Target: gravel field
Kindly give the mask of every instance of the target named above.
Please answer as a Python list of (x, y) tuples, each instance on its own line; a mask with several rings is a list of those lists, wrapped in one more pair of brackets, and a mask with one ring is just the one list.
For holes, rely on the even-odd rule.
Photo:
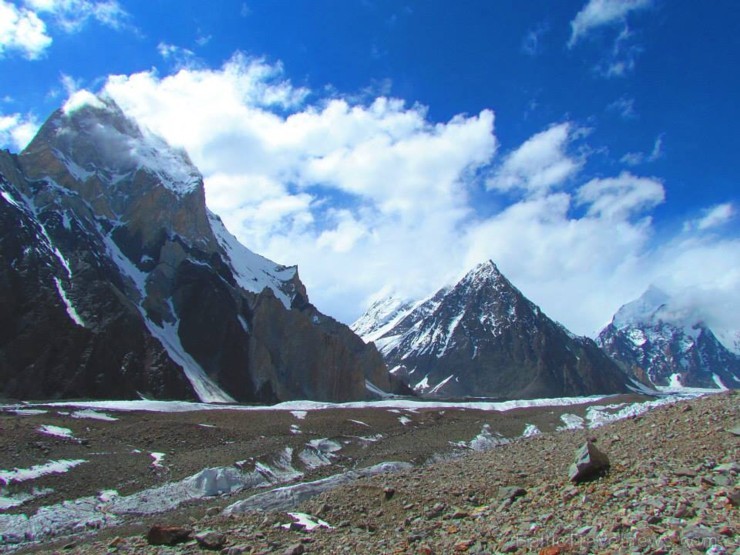
[[(2, 495), (8, 500), (41, 491), (39, 495), (0, 512), (0, 534), (6, 534), (2, 550), (20, 552), (104, 553), (379, 553), (738, 553), (738, 541), (738, 397), (731, 392), (659, 406), (646, 413), (597, 427), (565, 430), (566, 424), (576, 427), (581, 417), (595, 423), (595, 415), (611, 415), (644, 398), (622, 397), (584, 405), (517, 409), (505, 412), (453, 409), (332, 409), (308, 412), (219, 410), (172, 413), (98, 411), (93, 415), (73, 415), (74, 409), (41, 407), (41, 414), (3, 412), (0, 418), (0, 469), (29, 469), (49, 461), (85, 460), (67, 471), (17, 483), (8, 479)], [(8, 515), (32, 515), (41, 507), (113, 491), (122, 497), (184, 479), (208, 467), (226, 467), (249, 471), (261, 465), (276, 473), (288, 447), (290, 472), (261, 487), (189, 501), (160, 514), (127, 514), (101, 530), (80, 527), (73, 536), (41, 537), (41, 543), (29, 544), (8, 534)], [(357, 479), (297, 503), (286, 502), (277, 510), (241, 512), (225, 508), (275, 488), (309, 482), (391, 461), (411, 463), (409, 469)], [(610, 471), (593, 481), (576, 485), (567, 479), (576, 448), (589, 438), (610, 457)], [(146, 534), (154, 524), (181, 528), (181, 542), (173, 546), (150, 545)], [(39, 431), (45, 425), (54, 433), (69, 429), (68, 438)], [(101, 413), (118, 420), (99, 420)], [(305, 458), (307, 451), (324, 458)]]

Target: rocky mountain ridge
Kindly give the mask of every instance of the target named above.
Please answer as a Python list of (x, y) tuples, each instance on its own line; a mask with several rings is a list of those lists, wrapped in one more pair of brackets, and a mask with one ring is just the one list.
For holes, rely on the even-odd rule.
[(690, 310), (678, 307), (668, 294), (655, 287), (651, 287), (639, 298), (621, 307), (614, 316), (611, 323), (600, 332), (596, 341), (609, 355), (625, 367), (627, 371), (639, 378), (648, 379), (657, 386), (720, 388), (740, 388), (740, 357), (729, 350), (720, 342), (709, 327)]
[(202, 178), (185, 153), (172, 148), (125, 116), (112, 100), (85, 94), (49, 117), (29, 146), (20, 155), (0, 152), (0, 395), (19, 398), (89, 397), (120, 398), (150, 397), (196, 399), (211, 402), (268, 402), (299, 398), (334, 401), (364, 399), (368, 394), (368, 384), (386, 391), (392, 387), (381, 357), (344, 326), (312, 306), (295, 267), (280, 266), (246, 249), (228, 232), (218, 217), (207, 210)]
[(396, 300), (382, 301), (374, 306), (352, 326), (364, 339), (375, 343), (392, 372), (424, 396), (465, 397), (526, 398), (625, 392), (636, 386), (590, 339), (577, 337), (549, 318), (506, 279), (491, 260), (475, 267), (453, 286), (443, 288), (422, 302), (403, 304)]

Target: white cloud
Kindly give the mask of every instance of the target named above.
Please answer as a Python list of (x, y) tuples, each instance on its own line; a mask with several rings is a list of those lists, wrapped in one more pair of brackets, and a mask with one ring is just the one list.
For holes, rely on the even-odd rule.
[(553, 126), (531, 137), (518, 148), (509, 154), (487, 184), (488, 188), (505, 191), (518, 189), (534, 193), (542, 193), (562, 184), (579, 170), (583, 161), (568, 155), (567, 148), (574, 135), (573, 126), (568, 122)]
[(728, 202), (705, 209), (701, 217), (687, 222), (683, 225), (685, 231), (695, 230), (702, 231), (715, 228), (728, 222), (734, 217), (736, 212), (733, 204)]
[(619, 114), (621, 118), (626, 120), (638, 118), (635, 108), (635, 99), (630, 97), (624, 97), (624, 96), (606, 106), (608, 110)]
[(630, 12), (647, 8), (652, 5), (652, 0), (589, 0), (587, 4), (579, 11), (571, 22), (571, 36), (568, 43), (569, 48), (573, 46), (592, 31), (600, 27), (623, 23)]
[(661, 134), (656, 139), (650, 152), (651, 153), (635, 152), (631, 152), (627, 153), (621, 157), (620, 161), (625, 164), (631, 166), (636, 166), (648, 162), (653, 162), (663, 157), (664, 153), (663, 148), (663, 135)]
[(157, 47), (157, 50), (160, 56), (166, 61), (172, 61), (177, 68), (192, 68), (198, 65), (195, 53), (191, 50), (186, 48), (163, 42), (160, 42)]
[(9, 115), (4, 115), (0, 113), (0, 147), (12, 149), (16, 151), (22, 150), (30, 141), (35, 135), (39, 127), (39, 123), (34, 117), (29, 115), (23, 116), (17, 113)]
[[(298, 265), (312, 300), (320, 309), (346, 322), (360, 315), (363, 305), (382, 290), (416, 298), (428, 294), (476, 263), (491, 257), (520, 289), (549, 314), (578, 333), (596, 332), (622, 304), (639, 296), (650, 283), (660, 281), (667, 268), (679, 276), (679, 265), (706, 257), (706, 264), (687, 281), (717, 292), (722, 277), (710, 264), (715, 243), (705, 243), (691, 230), (667, 244), (656, 243), (650, 216), (654, 207), (664, 200), (664, 189), (660, 180), (626, 173), (578, 184), (577, 175), (584, 161), (569, 152), (584, 133), (572, 123), (560, 123), (534, 135), (493, 166), (497, 144), (491, 110), (438, 123), (429, 120), (426, 108), (381, 96), (363, 103), (334, 95), (308, 105), (309, 92), (286, 81), (280, 66), (238, 55), (218, 70), (186, 68), (164, 78), (153, 72), (111, 77), (105, 89), (127, 112), (177, 146), (185, 147), (205, 176), (207, 203), (248, 247), (281, 263)], [(492, 188), (524, 193), (519, 199), (492, 209)], [(723, 252), (731, 261), (738, 248), (728, 241)]]
[(25, 57), (31, 60), (38, 59), (52, 43), (52, 39), (47, 33), (45, 24), (33, 11), (23, 8), (19, 8), (14, 4), (0, 0), (0, 58), (8, 52), (18, 51)]
[(53, 17), (54, 21), (65, 31), (69, 33), (78, 32), (91, 18), (104, 25), (114, 29), (120, 29), (124, 27), (129, 15), (119, 4), (116, 0), (23, 0), (26, 6), (38, 14), (47, 14)]
[(587, 216), (603, 218), (607, 220), (625, 220), (636, 214), (651, 208), (663, 202), (665, 198), (665, 193), (662, 183), (655, 179), (638, 177), (628, 172), (623, 172), (617, 177), (613, 178), (593, 179), (578, 189), (577, 194), (578, 203), (582, 205), (588, 205)]

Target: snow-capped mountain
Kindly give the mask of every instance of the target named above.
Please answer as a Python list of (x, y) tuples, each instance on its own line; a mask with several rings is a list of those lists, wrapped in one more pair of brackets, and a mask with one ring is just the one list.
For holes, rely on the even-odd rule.
[(133, 398), (142, 395), (163, 398), (196, 398), (208, 402), (280, 400), (302, 398), (335, 401), (366, 398), (369, 383), (387, 391), (391, 383), (380, 355), (343, 325), (315, 310), (294, 267), (284, 267), (248, 250), (228, 232), (218, 217), (207, 210), (202, 177), (183, 151), (175, 150), (125, 116), (112, 100), (84, 94), (53, 114), (21, 155), (0, 151), (0, 395), (24, 398), (75, 397)]
[(394, 300), (378, 302), (352, 326), (365, 340), (374, 342), (387, 362), (391, 372), (405, 381), (419, 393), (426, 396), (463, 397), (526, 398), (625, 392), (632, 384), (624, 373), (589, 339), (574, 336), (545, 315), (501, 274), (493, 262), (489, 261), (475, 267), (455, 285), (441, 289), (431, 297), (413, 304)]
[(651, 287), (639, 298), (621, 307), (614, 316), (611, 323), (602, 330), (597, 338), (597, 343), (612, 357), (637, 377), (650, 379), (655, 385), (721, 388), (740, 388), (740, 358), (725, 347), (693, 311), (676, 305), (668, 295), (656, 287)]

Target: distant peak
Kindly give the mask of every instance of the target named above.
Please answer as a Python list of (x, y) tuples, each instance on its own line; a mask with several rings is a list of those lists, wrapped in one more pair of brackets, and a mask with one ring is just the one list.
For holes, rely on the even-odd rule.
[(660, 308), (664, 306), (670, 301), (670, 297), (663, 291), (654, 285), (650, 285), (646, 291), (638, 298), (622, 306), (613, 317), (613, 325), (618, 328), (623, 328), (635, 325), (651, 323), (655, 317)]

